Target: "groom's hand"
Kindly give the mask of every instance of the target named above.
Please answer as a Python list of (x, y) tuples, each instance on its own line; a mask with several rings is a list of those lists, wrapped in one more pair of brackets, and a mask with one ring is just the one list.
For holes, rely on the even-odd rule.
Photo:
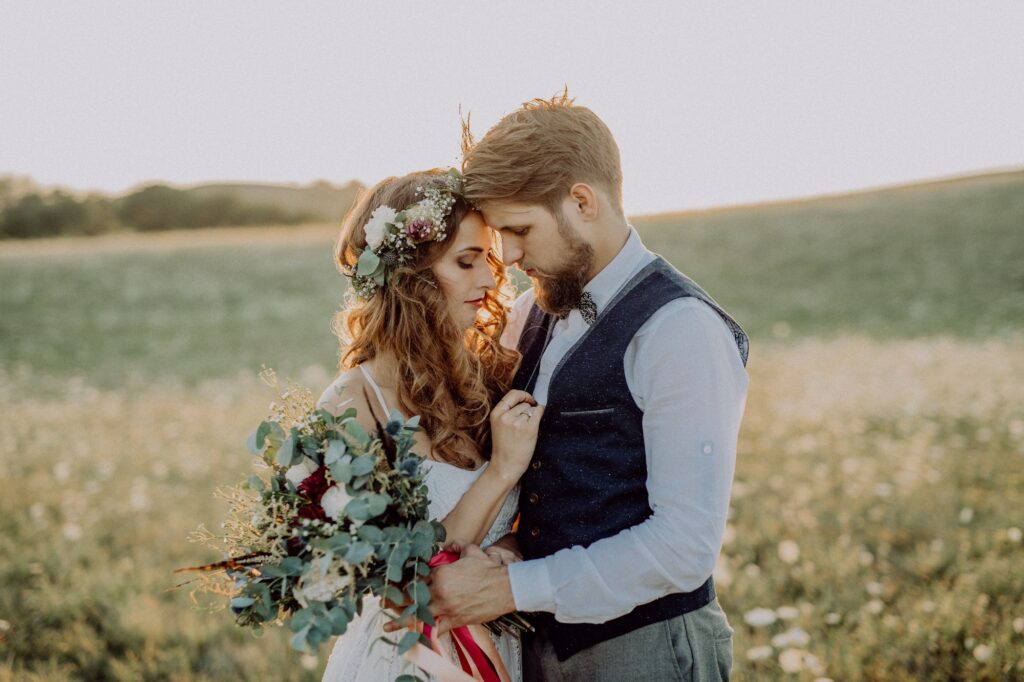
[(516, 610), (509, 579), (507, 566), (497, 564), (476, 545), (453, 542), (444, 548), (460, 554), (461, 558), (454, 563), (437, 567), (431, 572), (431, 610), (438, 622), (439, 634), (463, 625), (488, 622), (502, 615)]

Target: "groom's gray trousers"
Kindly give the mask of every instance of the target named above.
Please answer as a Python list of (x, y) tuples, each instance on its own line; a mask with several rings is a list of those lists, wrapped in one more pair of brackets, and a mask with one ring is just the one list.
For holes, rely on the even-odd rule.
[(699, 681), (729, 680), (732, 663), (732, 629), (716, 598), (700, 609), (640, 628), (583, 650), (564, 661), (558, 661), (554, 648), (542, 629), (532, 635), (525, 635), (523, 643), (524, 682), (584, 682)]

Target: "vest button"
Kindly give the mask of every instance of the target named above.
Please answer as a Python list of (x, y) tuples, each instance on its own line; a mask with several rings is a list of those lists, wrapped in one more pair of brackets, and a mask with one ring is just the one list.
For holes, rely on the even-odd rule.
[(536, 527), (532, 527), (530, 531), (530, 535), (535, 538), (539, 536), (540, 534), (540, 529)]
[(528, 496), (528, 500), (531, 504), (535, 504), (539, 501), (539, 497), (537, 493), (533, 492), (531, 492)]
[(541, 462), (536, 460), (531, 463), (531, 468), (536, 471), (540, 469), (541, 467)]

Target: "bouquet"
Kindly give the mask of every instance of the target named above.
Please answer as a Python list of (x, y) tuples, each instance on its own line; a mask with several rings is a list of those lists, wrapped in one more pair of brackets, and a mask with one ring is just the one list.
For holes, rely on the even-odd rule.
[[(330, 637), (343, 634), (368, 595), (379, 597), (395, 609), (383, 611), (393, 620), (408, 624), (419, 620), (428, 635), (434, 623), (426, 579), (432, 566), (455, 558), (436, 552), (445, 535), (442, 524), (427, 519), (428, 497), (419, 456), (411, 452), (419, 417), (406, 420), (395, 410), (382, 425), (370, 408), (375, 429), (370, 433), (357, 421), (355, 408), (337, 416), (316, 407), (311, 392), (292, 383), (272, 406), (269, 418), (258, 425), (246, 443), (258, 470), (243, 483), (217, 491), (230, 502), (222, 536), (200, 528), (192, 538), (228, 554), (223, 561), (178, 570), (201, 572), (198, 590), (226, 597), (238, 624), (260, 631), (265, 623), (286, 624), (293, 633), (290, 644), (298, 650), (314, 650)], [(419, 643), (438, 649), (418, 628), (410, 627), (398, 643), (400, 655)], [(533, 629), (516, 614), (487, 625), (491, 629)], [(274, 373), (265, 369), (262, 379), (277, 389)]]
[[(430, 572), (429, 563), (444, 535), (443, 525), (427, 519), (427, 491), (420, 466), (422, 459), (411, 452), (418, 417), (406, 421), (395, 411), (382, 425), (374, 414), (375, 432), (369, 433), (356, 419), (356, 410), (350, 409), (338, 416), (315, 408), (311, 392), (292, 385), (271, 408), (271, 417), (260, 424), (247, 441), (260, 471), (238, 486), (219, 491), (231, 504), (221, 537), (201, 529), (194, 537), (228, 553), (225, 561), (184, 569), (208, 573), (200, 588), (227, 595), (239, 625), (260, 629), (267, 622), (286, 621), (294, 635), (290, 641), (295, 649), (312, 650), (332, 636), (343, 634), (368, 594), (405, 606), (391, 617), (404, 621), (415, 619), (433, 625), (429, 591), (424, 579)], [(402, 652), (411, 648), (422, 635), (410, 630), (399, 643)]]

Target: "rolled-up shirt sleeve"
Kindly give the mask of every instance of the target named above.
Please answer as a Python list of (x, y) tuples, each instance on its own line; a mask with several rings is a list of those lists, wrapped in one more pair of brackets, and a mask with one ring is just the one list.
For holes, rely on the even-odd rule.
[(643, 415), (649, 502), (653, 514), (642, 523), (587, 546), (564, 549), (548, 557), (509, 565), (509, 572), (516, 608), (525, 611), (549, 611), (561, 622), (603, 622), (626, 614), (638, 606), (671, 593), (693, 591), (711, 575), (722, 545), (735, 466), (738, 435), (745, 404), (748, 378), (731, 332), (713, 309), (695, 298), (673, 300), (657, 312), (637, 333), (623, 358), (627, 382)]

